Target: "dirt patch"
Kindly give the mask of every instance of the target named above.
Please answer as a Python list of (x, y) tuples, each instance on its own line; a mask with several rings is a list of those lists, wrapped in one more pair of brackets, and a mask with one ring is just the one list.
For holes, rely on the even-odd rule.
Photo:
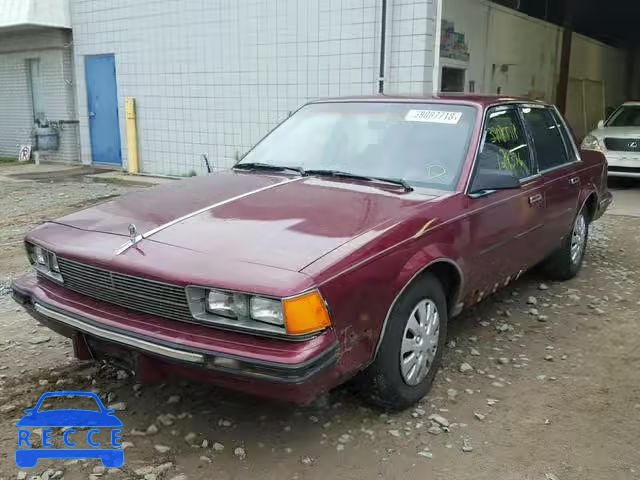
[[(71, 342), (38, 325), (5, 295), (0, 297), (0, 429), (0, 478), (15, 478), (17, 471), (13, 459), (17, 439), (15, 422), (45, 391), (62, 389), (95, 391), (107, 404), (124, 408), (116, 414), (124, 422), (125, 466), (117, 472), (102, 472), (97, 461), (43, 461), (27, 476), (39, 475), (49, 468), (64, 471), (64, 479), (86, 479), (96, 469), (97, 478), (171, 478), (182, 473), (190, 479), (412, 479), (535, 480), (640, 479), (640, 343), (638, 334), (640, 250), (640, 219), (608, 216), (594, 226), (584, 269), (574, 281), (553, 283), (533, 272), (452, 322), (442, 371), (437, 376), (433, 391), (416, 408), (392, 415), (368, 407), (342, 387), (311, 407), (294, 408), (175, 379), (159, 386), (141, 386), (125, 372), (109, 366), (81, 363), (71, 358)], [(131, 190), (102, 184), (54, 183), (48, 192), (49, 203), (39, 201), (42, 185), (6, 190), (8, 184), (0, 182), (5, 198), (19, 196), (24, 206), (13, 211), (15, 221), (0, 224), (0, 242), (19, 238), (36, 220)], [(0, 274), (6, 279), (28, 267), (20, 248), (0, 249)], [(428, 417), (435, 412), (448, 420), (449, 427), (436, 429)], [(459, 373), (462, 362), (472, 365), (470, 373)]]

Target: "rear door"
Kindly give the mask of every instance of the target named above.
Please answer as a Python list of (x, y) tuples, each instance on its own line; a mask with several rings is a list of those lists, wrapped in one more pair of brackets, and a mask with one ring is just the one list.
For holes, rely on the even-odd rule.
[(516, 278), (526, 269), (538, 261), (541, 253), (539, 248), (544, 220), (545, 200), (541, 180), (517, 106), (510, 105), (492, 108), (487, 113), (482, 143), (475, 162), (475, 169), (509, 170), (520, 179), (521, 189), (486, 192), (480, 195), (469, 193), (470, 226), (472, 268), (469, 283), (474, 298), (466, 299), (471, 304)]
[(533, 141), (533, 149), (543, 182), (543, 194), (546, 200), (543, 243), (545, 252), (545, 256), (559, 247), (563, 239), (570, 231), (577, 213), (580, 189), (580, 177), (578, 173), (580, 158), (568, 133), (565, 128), (564, 123), (553, 108), (539, 105), (526, 105), (521, 107), (522, 116), (526, 127)]

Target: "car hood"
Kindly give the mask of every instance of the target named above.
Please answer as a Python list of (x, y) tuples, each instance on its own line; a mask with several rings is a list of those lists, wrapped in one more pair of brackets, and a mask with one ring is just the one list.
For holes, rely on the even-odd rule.
[(405, 192), (393, 185), (376, 184), (312, 177), (293, 177), (242, 172), (224, 172), (206, 177), (182, 181), (140, 192), (61, 218), (55, 222), (85, 230), (96, 231), (128, 237), (129, 224), (134, 223), (139, 233), (151, 232), (143, 242), (151, 241), (213, 255), (229, 260), (236, 260), (297, 271), (334, 249), (363, 233), (389, 222), (403, 219), (415, 206), (438, 197), (438, 191)]
[(606, 138), (608, 137), (637, 139), (640, 138), (640, 127), (603, 127), (605, 128), (600, 128), (593, 131), (590, 133), (600, 139)]

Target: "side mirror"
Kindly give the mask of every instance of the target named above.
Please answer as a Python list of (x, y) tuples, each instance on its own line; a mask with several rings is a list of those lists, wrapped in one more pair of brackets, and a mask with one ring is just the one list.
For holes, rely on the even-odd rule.
[(504, 170), (490, 169), (479, 168), (476, 173), (471, 185), (470, 192), (472, 194), (484, 193), (485, 192), (495, 190), (520, 189), (521, 185), (519, 180), (512, 172)]
[(605, 126), (604, 124), (604, 120), (599, 120), (597, 126), (600, 129), (604, 127)]

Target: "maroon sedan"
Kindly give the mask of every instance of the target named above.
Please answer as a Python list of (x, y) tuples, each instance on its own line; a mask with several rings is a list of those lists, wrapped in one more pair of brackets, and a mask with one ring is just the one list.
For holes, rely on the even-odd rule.
[(232, 170), (139, 192), (44, 224), (26, 236), (26, 249), (36, 271), (13, 282), (14, 297), (37, 319), (72, 339), (79, 358), (115, 357), (129, 362), (148, 382), (173, 372), (244, 392), (302, 403), (350, 379), (374, 402), (393, 409), (407, 407), (428, 393), (442, 357), (449, 319), (514, 280), (531, 267), (541, 263), (552, 279), (568, 279), (579, 273), (591, 222), (600, 217), (612, 199), (606, 187), (607, 168), (604, 157), (595, 151), (580, 153), (561, 115), (551, 105), (519, 99), (487, 97), (376, 97), (323, 100), (305, 105), (262, 140)]

